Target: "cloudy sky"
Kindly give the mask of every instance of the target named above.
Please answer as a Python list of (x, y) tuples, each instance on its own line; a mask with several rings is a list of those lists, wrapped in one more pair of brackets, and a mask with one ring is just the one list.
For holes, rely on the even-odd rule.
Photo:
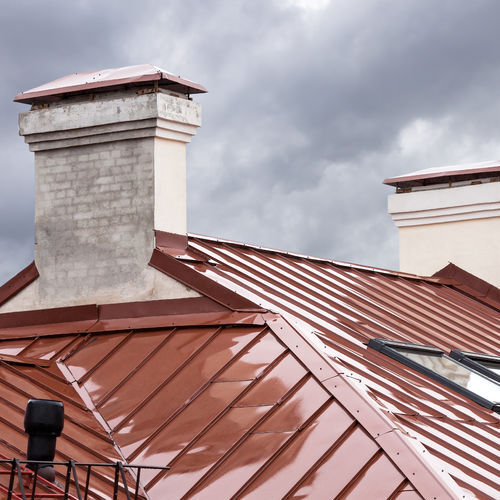
[(0, 169), (0, 282), (4, 282), (33, 259), (33, 157), (17, 133), (17, 114), (28, 107), (11, 102), (15, 94), (69, 73), (145, 63), (151, 63), (205, 85), (210, 92), (196, 99), (203, 104), (203, 125), (190, 146), (188, 157), (188, 223), (190, 231), (359, 263), (397, 269), (397, 233), (386, 211), (386, 196), (393, 190), (381, 184), (384, 178), (428, 167), (500, 158), (500, 2), (493, 0), (169, 0), (158, 1), (100, 0), (21, 0), (3, 3), (0, 15)]

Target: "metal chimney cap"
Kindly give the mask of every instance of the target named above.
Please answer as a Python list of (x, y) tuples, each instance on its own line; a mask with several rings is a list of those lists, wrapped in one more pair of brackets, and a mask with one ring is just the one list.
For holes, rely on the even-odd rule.
[(155, 84), (183, 94), (207, 93), (206, 88), (200, 84), (173, 74), (150, 64), (145, 64), (125, 67), (105, 69), (103, 70), (70, 74), (19, 94), (14, 98), (15, 102), (34, 104), (51, 102), (70, 95), (93, 93), (100, 91), (121, 89), (126, 87), (150, 84)]

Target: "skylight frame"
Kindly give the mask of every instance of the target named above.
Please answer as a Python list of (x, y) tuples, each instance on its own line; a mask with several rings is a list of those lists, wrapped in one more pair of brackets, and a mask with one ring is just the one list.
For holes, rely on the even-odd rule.
[(468, 368), (470, 368), (493, 380), (498, 383), (500, 383), (500, 375), (489, 369), (478, 361), (488, 362), (494, 364), (498, 364), (500, 369), (500, 356), (488, 355), (489, 354), (476, 353), (458, 350), (452, 350), (450, 353), (450, 357)]
[(487, 379), (496, 384), (500, 385), (496, 379), (493, 381), (491, 376), (470, 366), (447, 355), (440, 349), (433, 346), (415, 344), (384, 339), (371, 339), (367, 346), (381, 353), (450, 388), (480, 405), (500, 414), (500, 401), (491, 401), (444, 376), (401, 354), (395, 348), (407, 349), (418, 354), (427, 354), (446, 358), (462, 366), (468, 370)]

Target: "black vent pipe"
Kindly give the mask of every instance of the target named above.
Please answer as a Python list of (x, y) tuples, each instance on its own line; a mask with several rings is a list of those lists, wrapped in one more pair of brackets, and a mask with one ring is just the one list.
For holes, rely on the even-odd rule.
[[(58, 401), (38, 399), (30, 399), (27, 404), (24, 422), (25, 432), (29, 435), (27, 451), (27, 459), (35, 461), (53, 461), (55, 456), (56, 444), (56, 438), (61, 435), (64, 424), (64, 407), (62, 402)], [(37, 470), (38, 474), (51, 482), (55, 482), (55, 472), (53, 466), (41, 464), (37, 467), (36, 464), (28, 464), (28, 467), (33, 470)]]

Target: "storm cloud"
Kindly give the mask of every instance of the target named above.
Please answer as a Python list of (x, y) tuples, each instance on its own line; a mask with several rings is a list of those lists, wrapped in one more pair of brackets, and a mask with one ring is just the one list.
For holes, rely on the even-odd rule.
[(497, 97), (500, 74), (500, 33), (496, 25), (500, 15), (500, 3), (494, 0), (417, 0), (350, 0), (251, 0), (107, 1), (20, 1), (3, 4), (0, 20), (0, 135), (2, 179), (0, 187), (0, 283), (8, 279), (33, 259), (33, 157), (17, 133), (17, 114), (27, 108), (11, 100), (19, 92), (70, 73), (149, 62), (207, 86), (209, 93), (196, 98), (203, 106), (203, 125), (188, 150), (188, 228), (194, 232), (375, 266), (397, 268), (397, 233), (386, 211), (386, 198), (392, 189), (381, 184), (384, 178), (427, 167), (500, 158), (500, 103)]

